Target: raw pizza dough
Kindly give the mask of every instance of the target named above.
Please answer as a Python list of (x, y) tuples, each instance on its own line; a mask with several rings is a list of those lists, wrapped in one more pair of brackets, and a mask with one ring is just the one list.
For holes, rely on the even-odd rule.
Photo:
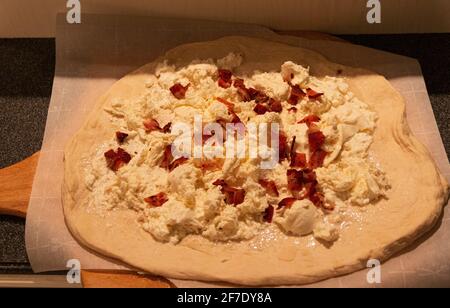
[[(81, 243), (94, 250), (151, 273), (171, 278), (210, 281), (223, 281), (245, 285), (272, 285), (308, 283), (354, 271), (366, 266), (367, 260), (373, 258), (384, 260), (408, 245), (433, 226), (439, 217), (448, 197), (448, 185), (437, 169), (427, 150), (411, 133), (406, 121), (404, 100), (385, 78), (367, 70), (347, 67), (332, 63), (319, 54), (312, 51), (278, 43), (245, 37), (226, 37), (215, 41), (183, 45), (167, 52), (165, 56), (134, 71), (117, 82), (98, 101), (89, 118), (68, 144), (65, 150), (64, 162), (63, 204), (66, 223), (71, 232)], [(242, 54), (246, 60), (239, 69), (243, 71), (278, 71), (282, 63), (289, 60), (309, 68), (312, 76), (335, 76), (340, 69), (355, 96), (368, 104), (379, 116), (370, 151), (386, 172), (392, 188), (387, 193), (387, 198), (365, 207), (356, 223), (351, 224), (342, 230), (339, 240), (329, 245), (313, 245), (297, 237), (283, 236), (260, 242), (257, 248), (245, 242), (214, 243), (200, 236), (192, 236), (177, 244), (165, 243), (155, 240), (136, 223), (136, 213), (128, 209), (115, 209), (103, 215), (87, 209), (87, 200), (91, 192), (85, 187), (81, 164), (83, 155), (92, 151), (100, 142), (111, 138), (111, 133), (117, 130), (102, 109), (113, 100), (122, 98), (131, 101), (140, 97), (146, 88), (146, 82), (156, 69), (156, 65), (165, 59), (181, 67), (195, 59), (222, 58), (230, 52)]]

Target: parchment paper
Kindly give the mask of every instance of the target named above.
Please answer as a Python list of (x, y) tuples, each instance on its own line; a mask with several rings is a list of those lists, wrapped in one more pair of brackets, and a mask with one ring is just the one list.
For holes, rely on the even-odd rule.
[[(143, 17), (85, 15), (81, 25), (67, 25), (64, 14), (57, 17), (56, 50), (56, 69), (42, 149), (34, 181), (26, 222), (26, 248), (33, 270), (37, 272), (66, 269), (66, 262), (71, 259), (79, 259), (83, 269), (116, 269), (124, 267), (117, 262), (99, 256), (81, 247), (72, 237), (65, 227), (62, 210), (60, 189), (63, 171), (63, 149), (67, 140), (80, 126), (98, 96), (104, 93), (113, 83), (124, 75), (142, 65), (149, 62), (169, 49), (183, 43), (216, 39), (228, 35), (245, 35), (264, 38), (316, 50), (334, 62), (371, 69), (387, 77), (393, 85), (406, 98), (408, 121), (414, 134), (427, 146), (444, 175), (450, 181), (450, 166), (437, 128), (418, 61), (413, 59), (343, 42), (305, 39), (278, 35), (260, 26), (188, 20), (158, 19)], [(381, 284), (368, 284), (366, 277), (368, 269), (344, 276), (331, 279), (310, 285), (320, 287), (359, 287), (378, 286), (389, 287), (450, 286), (450, 213), (447, 205), (443, 218), (434, 229), (414, 246), (381, 265)], [(182, 287), (209, 287), (217, 284), (188, 281), (172, 280), (176, 285)]]

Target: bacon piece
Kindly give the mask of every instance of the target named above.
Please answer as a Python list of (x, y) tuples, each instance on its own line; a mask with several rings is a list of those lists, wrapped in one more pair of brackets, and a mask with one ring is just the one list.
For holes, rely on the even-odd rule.
[(171, 131), (171, 127), (172, 123), (171, 122), (167, 123), (162, 129), (162, 132), (165, 133), (170, 133)]
[(240, 204), (244, 201), (245, 197), (245, 190), (243, 189), (237, 189), (233, 188), (233, 189), (229, 191), (227, 189), (225, 193), (226, 197), (226, 202), (230, 204), (236, 205)]
[(322, 207), (324, 203), (324, 196), (321, 192), (317, 191), (317, 187), (318, 183), (315, 179), (315, 181), (308, 183), (305, 184), (305, 193), (303, 197), (303, 198), (307, 198), (317, 207)]
[(328, 153), (321, 149), (325, 141), (325, 136), (318, 128), (315, 124), (311, 123), (308, 130), (308, 139), (309, 145), (310, 157), (308, 165), (309, 168), (314, 169), (322, 166), (325, 158)]
[[(231, 123), (237, 124), (235, 123), (242, 123), (241, 119), (238, 116), (235, 112), (234, 109), (234, 104), (222, 98), (218, 97), (216, 97), (217, 100), (222, 103), (227, 107), (229, 114), (232, 116)], [(225, 129), (225, 125), (222, 125), (223, 124), (217, 121), (219, 120), (215, 120), (224, 127)], [(223, 120), (226, 124), (226, 122), (223, 118)]]
[(221, 170), (221, 169), (223, 165), (223, 160), (217, 159), (202, 159), (200, 160), (194, 160), (194, 165), (202, 170), (202, 172), (209, 171)]
[(242, 100), (246, 102), (251, 101), (251, 97), (249, 93), (247, 88), (239, 87), (237, 90), (238, 93)]
[(236, 88), (245, 88), (244, 81), (244, 80), (240, 78), (236, 78), (235, 80), (234, 78), (233, 86)]
[(309, 168), (314, 169), (318, 168), (322, 166), (325, 158), (328, 153), (325, 151), (321, 149), (318, 149), (311, 154), (310, 159), (308, 164)]
[(276, 186), (275, 182), (270, 180), (260, 179), (259, 179), (258, 183), (264, 188), (266, 189), (267, 194), (271, 195), (269, 196), (278, 197), (279, 195), (279, 193)]
[(299, 99), (303, 98), (306, 95), (298, 85), (293, 85), (295, 86), (291, 86), (291, 90), (290, 95), (288, 99), (288, 103), (292, 104), (290, 105), (295, 105), (297, 104)]
[(225, 181), (226, 180), (220, 179), (216, 179), (218, 180), (215, 180), (212, 184), (216, 186), (225, 186), (227, 185)]
[(308, 141), (310, 149), (310, 153), (311, 151), (312, 153), (320, 149), (324, 143), (325, 141), (325, 137), (323, 133), (319, 130), (311, 129), (312, 128), (308, 129)]
[(123, 132), (117, 131), (116, 132), (116, 138), (120, 144), (123, 143), (126, 138), (127, 136), (128, 138), (128, 134)]
[(202, 145), (204, 145), (209, 138), (215, 135), (213, 134), (208, 134), (202, 133)]
[(264, 105), (260, 103), (257, 103), (254, 108), (253, 111), (259, 115), (265, 114), (268, 110), (268, 108)]
[(288, 109), (289, 113), (296, 113), (297, 112), (297, 108), (296, 107), (292, 107)]
[(115, 151), (111, 149), (104, 153), (108, 168), (109, 168), (114, 171), (116, 171), (121, 167), (126, 164), (131, 160), (131, 157), (129, 153), (128, 153), (123, 149), (119, 147), (116, 152)]
[(145, 128), (146, 132), (159, 131), (161, 130), (161, 128), (158, 122), (154, 119), (145, 119), (143, 123), (143, 124)]
[(171, 149), (171, 144), (170, 144), (168, 145), (167, 145), (163, 153), (163, 157), (160, 163), (160, 167), (164, 169), (169, 169), (170, 164), (173, 158), (172, 152)]
[(223, 88), (228, 88), (230, 87), (232, 83), (231, 79), (232, 77), (232, 73), (230, 70), (222, 69), (218, 69), (218, 74), (219, 78), (218, 81), (218, 85)]
[(316, 180), (316, 174), (314, 170), (308, 168), (304, 168), (306, 169), (303, 169), (303, 180), (305, 183), (309, 183), (317, 181)]
[(309, 87), (306, 91), (306, 93), (308, 97), (309, 98), (316, 99), (323, 95), (323, 93), (316, 92), (316, 91), (310, 88)]
[(306, 154), (302, 153), (295, 152), (292, 156), (291, 154), (291, 161), (290, 166), (293, 167), (303, 168), (306, 167), (307, 163), (307, 161)]
[(295, 144), (296, 136), (294, 136), (291, 144), (290, 155), (290, 161), (291, 159), (290, 166), (293, 167), (298, 167), (302, 168), (306, 167), (307, 162), (306, 155), (307, 154), (296, 152), (295, 149)]
[(258, 104), (256, 104), (253, 110), (258, 114), (264, 114), (269, 111), (271, 112), (275, 112), (279, 113), (282, 111), (282, 107), (281, 102), (276, 100), (272, 98), (268, 98), (266, 95), (265, 97), (267, 98), (263, 102), (264, 102), (268, 100), (267, 104), (263, 104), (262, 101), (257, 99), (254, 101)]
[(282, 106), (281, 102), (272, 98), (270, 98), (268, 102), (269, 109), (271, 112), (275, 112), (280, 113), (282, 110)]
[(231, 79), (230, 81), (226, 81), (220, 78), (218, 80), (218, 85), (223, 88), (229, 88), (231, 85)]
[(292, 140), (289, 154), (291, 158), (292, 161), (292, 158), (295, 154), (295, 146), (296, 136), (293, 136)]
[(272, 205), (268, 205), (268, 206), (265, 210), (263, 216), (263, 220), (269, 223), (271, 223), (273, 219), (274, 211), (274, 207)]
[(280, 131), (279, 134), (279, 160), (280, 162), (288, 157), (288, 151), (287, 138), (284, 132)]
[(316, 115), (309, 115), (307, 116), (306, 116), (301, 120), (297, 123), (305, 123), (309, 128), (313, 122), (317, 122), (320, 121), (320, 117), (319, 117)]
[(242, 100), (247, 102), (253, 100), (257, 103), (260, 103), (265, 102), (270, 99), (269, 98), (265, 93), (261, 91), (251, 87), (247, 88), (244, 83), (244, 80), (240, 78), (236, 78), (234, 81), (233, 86), (238, 89), (237, 90), (238, 93)]
[(216, 97), (216, 100), (223, 104), (227, 107), (228, 111), (233, 112), (234, 112), (234, 109), (235, 105), (227, 100), (223, 98), (219, 97)]
[(232, 116), (231, 123), (235, 124), (239, 123), (243, 123), (236, 113), (232, 112), (231, 113)]
[(171, 122), (167, 123), (163, 128), (161, 128), (158, 122), (154, 119), (145, 119), (143, 123), (143, 124), (145, 128), (146, 132), (159, 131), (165, 133), (170, 133), (171, 127)]
[(334, 205), (325, 203), (325, 199), (323, 193), (317, 190), (318, 184), (315, 171), (311, 169), (305, 168), (303, 171), (303, 175), (304, 193), (298, 198), (303, 199), (307, 198), (317, 207), (321, 207), (327, 210), (333, 210)]
[(257, 90), (253, 88), (249, 88), (248, 90), (250, 95), (250, 97), (253, 101), (254, 99), (256, 103), (261, 103), (265, 102), (269, 100), (269, 98), (264, 92)]
[(302, 190), (303, 186), (303, 172), (300, 170), (292, 169), (288, 169), (287, 172), (287, 185), (289, 190), (293, 192), (298, 192)]
[(182, 164), (183, 164), (188, 161), (188, 158), (184, 157), (179, 157), (170, 163), (168, 168), (170, 173), (173, 169), (174, 169)]
[(175, 97), (178, 99), (184, 99), (185, 97), (186, 92), (190, 84), (188, 84), (185, 86), (184, 86), (179, 83), (175, 83), (174, 85), (169, 88), (169, 89), (174, 96)]
[(144, 201), (148, 203), (150, 206), (157, 207), (161, 206), (166, 202), (168, 201), (168, 197), (167, 196), (164, 192), (161, 192), (157, 194), (149, 197), (144, 198)]
[(283, 199), (278, 203), (278, 209), (285, 208), (283, 207), (290, 208), (292, 205), (297, 199), (292, 197), (288, 197)]
[(244, 201), (245, 195), (245, 191), (244, 189), (240, 189), (229, 186), (224, 180), (220, 179), (219, 179), (215, 181), (211, 184), (218, 186), (221, 186), (221, 191), (225, 196), (225, 202), (228, 204), (236, 205), (240, 204)]

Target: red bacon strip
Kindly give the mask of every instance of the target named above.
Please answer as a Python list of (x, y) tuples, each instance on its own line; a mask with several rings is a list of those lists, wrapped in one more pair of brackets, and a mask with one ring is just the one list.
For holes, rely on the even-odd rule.
[(165, 133), (170, 133), (171, 127), (171, 122), (167, 123), (163, 128), (161, 128), (158, 122), (154, 119), (145, 119), (143, 123), (146, 132), (159, 131)]
[(170, 163), (168, 168), (170, 172), (182, 164), (183, 164), (188, 161), (188, 158), (184, 157), (181, 157), (176, 159)]
[(260, 103), (265, 102), (269, 100), (269, 97), (263, 92), (254, 88), (247, 88), (244, 83), (244, 80), (240, 78), (236, 78), (233, 83), (233, 86), (236, 88), (239, 95), (243, 101), (247, 102), (253, 100), (255, 100), (256, 103)]
[(231, 123), (237, 124), (238, 123), (243, 123), (236, 113), (232, 112), (231, 113), (232, 116)]
[(311, 154), (308, 166), (310, 167), (308, 168), (314, 169), (318, 168), (322, 166), (325, 158), (328, 153), (325, 151), (321, 149), (318, 149)]
[(270, 196), (277, 197), (279, 196), (279, 193), (276, 186), (275, 182), (270, 180), (260, 179), (259, 179), (258, 183), (263, 187)]
[(276, 100), (272, 98), (269, 98), (267, 103), (265, 104), (258, 102), (257, 103), (254, 108), (255, 113), (260, 114), (264, 114), (267, 112), (275, 112), (279, 113), (282, 111), (282, 107), (281, 102)]
[(144, 198), (144, 201), (148, 203), (150, 206), (157, 207), (161, 206), (166, 202), (168, 201), (168, 197), (167, 196), (164, 192), (161, 192), (157, 194), (149, 197)]
[(173, 95), (175, 97), (178, 99), (184, 99), (185, 97), (186, 92), (190, 84), (188, 84), (185, 86), (184, 86), (179, 83), (175, 83), (174, 85), (169, 88), (169, 89)]
[(161, 130), (161, 128), (158, 122), (154, 119), (145, 119), (143, 123), (143, 124), (145, 128), (146, 132), (159, 131)]
[(165, 133), (170, 133), (171, 131), (171, 127), (172, 123), (171, 122), (167, 123), (162, 129), (162, 132)]
[(317, 207), (321, 207), (327, 210), (333, 210), (334, 205), (325, 203), (325, 199), (323, 193), (317, 190), (318, 183), (315, 172), (310, 169), (305, 169), (302, 171), (298, 171), (294, 169), (290, 169), (287, 171), (288, 185), (288, 189), (294, 193), (301, 191), (304, 186), (304, 193), (298, 197), (300, 199), (292, 198), (286, 198), (280, 201), (278, 208), (286, 207), (290, 207), (296, 200), (308, 199)]
[(291, 155), (291, 161), (290, 166), (293, 167), (303, 168), (306, 167), (307, 163), (307, 161), (306, 154), (297, 152), (296, 152)]
[(295, 149), (295, 144), (296, 136), (294, 136), (291, 144), (290, 155), (290, 161), (291, 159), (290, 166), (293, 167), (298, 167), (302, 168), (306, 167), (307, 162), (306, 155), (307, 154), (296, 152)]
[(322, 193), (318, 191), (317, 192), (317, 188), (318, 182), (315, 180), (313, 181), (305, 184), (305, 194), (304, 194), (303, 198), (307, 198), (317, 207), (322, 207), (324, 204), (324, 197)]
[(206, 171), (210, 171), (221, 170), (223, 164), (223, 160), (217, 159), (202, 159), (200, 160), (194, 160), (194, 165), (199, 168), (204, 172)]
[(309, 115), (307, 116), (306, 116), (301, 120), (297, 123), (305, 123), (309, 128), (313, 122), (317, 122), (320, 121), (320, 117), (319, 117), (315, 115)]
[(225, 202), (228, 204), (236, 205), (240, 204), (244, 201), (245, 195), (245, 191), (244, 189), (240, 189), (229, 186), (224, 180), (220, 179), (219, 179), (215, 181), (211, 184), (218, 186), (221, 186), (221, 191), (225, 196)]
[(160, 163), (160, 167), (168, 170), (171, 162), (173, 159), (173, 157), (171, 149), (171, 144), (170, 144), (166, 146), (163, 153), (163, 157)]
[(308, 97), (309, 98), (316, 99), (323, 95), (323, 93), (316, 92), (316, 91), (310, 88), (309, 87), (306, 91), (306, 93)]
[(244, 81), (244, 80), (240, 78), (236, 78), (235, 80), (234, 78), (233, 86), (236, 88), (245, 88)]
[(288, 169), (287, 172), (287, 183), (288, 189), (292, 192), (298, 192), (302, 190), (303, 186), (303, 172), (300, 170), (292, 169)]
[(268, 205), (268, 206), (265, 210), (264, 214), (263, 215), (263, 220), (266, 222), (271, 223), (273, 219), (274, 211), (274, 207), (272, 205)]
[(314, 170), (308, 168), (304, 168), (306, 169), (303, 169), (303, 179), (305, 183), (317, 182), (316, 181), (316, 174)]
[(325, 141), (325, 137), (323, 133), (319, 130), (316, 130), (311, 128), (309, 129), (308, 130), (308, 140), (310, 148), (310, 150), (312, 153), (320, 149), (324, 143)]
[(282, 106), (281, 102), (272, 98), (270, 98), (268, 102), (268, 106), (270, 111), (280, 113), (282, 110)]
[(296, 105), (300, 99), (301, 99), (306, 95), (298, 85), (293, 85), (295, 86), (291, 86), (291, 90), (290, 95), (288, 99), (288, 103), (289, 103), (292, 105)]
[(248, 89), (250, 94), (251, 99), (255, 100), (256, 103), (263, 103), (268, 101), (269, 99), (269, 98), (264, 92), (257, 90), (253, 88), (250, 88)]
[(235, 105), (227, 100), (223, 98), (219, 97), (216, 97), (216, 100), (223, 104), (227, 107), (228, 111), (233, 112), (234, 112), (234, 109)]
[(253, 110), (256, 114), (260, 115), (264, 114), (269, 111), (267, 107), (261, 103), (257, 103), (254, 108)]
[(116, 171), (121, 167), (126, 164), (131, 160), (131, 157), (129, 153), (128, 153), (123, 149), (119, 147), (116, 152), (115, 151), (111, 149), (104, 153), (108, 168), (109, 168), (114, 171)]
[[(235, 112), (234, 109), (235, 105), (225, 99), (218, 97), (216, 97), (216, 99), (227, 107), (229, 114), (232, 116), (231, 123), (237, 124), (235, 123), (242, 123), (241, 119), (238, 116)], [(224, 122), (220, 123), (218, 118), (218, 120), (215, 120), (225, 128), (225, 125), (222, 123), (225, 123), (226, 125), (226, 122), (223, 118), (222, 121)]]
[(120, 144), (123, 143), (126, 138), (127, 136), (128, 138), (128, 134), (123, 132), (117, 131), (116, 132), (116, 138)]
[(280, 162), (288, 157), (288, 151), (287, 138), (284, 132), (280, 131), (279, 134), (279, 162)]
[(292, 205), (297, 199), (292, 197), (288, 197), (283, 199), (278, 203), (278, 209), (284, 208), (290, 208)]
[(171, 148), (172, 144), (170, 144), (166, 146), (164, 150), (162, 159), (159, 166), (164, 169), (168, 170), (170, 172), (176, 168), (177, 167), (184, 163), (189, 159), (185, 157), (180, 157), (174, 160), (173, 157)]
[(218, 69), (218, 85), (223, 88), (228, 88), (231, 86), (232, 82), (231, 77), (232, 79), (232, 73), (230, 70), (222, 69)]

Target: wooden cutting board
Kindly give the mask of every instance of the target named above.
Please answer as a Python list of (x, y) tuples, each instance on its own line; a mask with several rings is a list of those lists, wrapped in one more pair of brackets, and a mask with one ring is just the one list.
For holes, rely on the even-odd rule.
[[(6, 168), (0, 169), (0, 214), (12, 215), (26, 218), (27, 209), (31, 192), (33, 180), (39, 157), (39, 152), (36, 153), (24, 160)], [(103, 271), (81, 270), (81, 278), (83, 286), (87, 288), (93, 288), (97, 287), (106, 288), (110, 287), (113, 288), (120, 287), (125, 288), (129, 287), (152, 288), (164, 288), (175, 287), (171, 282), (164, 278), (150, 275), (143, 275), (128, 271)], [(277, 34), (298, 36), (309, 39), (316, 39), (342, 41), (342, 40), (327, 34), (308, 31), (277, 31)]]

